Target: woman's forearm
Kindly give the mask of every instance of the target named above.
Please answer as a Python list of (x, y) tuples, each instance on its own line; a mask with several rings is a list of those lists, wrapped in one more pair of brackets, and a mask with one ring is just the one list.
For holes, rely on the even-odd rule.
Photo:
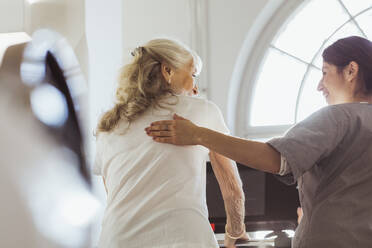
[(240, 236), (245, 229), (244, 226), (245, 209), (244, 206), (245, 199), (244, 194), (242, 188), (242, 183), (236, 165), (236, 163), (225, 157), (211, 150), (210, 154), (210, 158), (212, 167), (217, 180), (224, 200), (224, 204), (226, 212), (227, 220), (227, 227), (231, 235), (236, 236)]
[(240, 163), (255, 169), (272, 173), (278, 173), (280, 169), (280, 153), (266, 143), (252, 141), (225, 135), (203, 127), (198, 127), (196, 131), (196, 140), (197, 144), (204, 146), (216, 152)]

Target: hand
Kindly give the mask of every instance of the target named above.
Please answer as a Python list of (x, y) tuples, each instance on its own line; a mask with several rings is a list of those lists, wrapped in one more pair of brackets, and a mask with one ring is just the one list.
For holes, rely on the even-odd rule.
[(154, 141), (162, 143), (166, 143), (178, 145), (197, 145), (198, 137), (197, 132), (199, 127), (194, 124), (190, 121), (174, 113), (173, 120), (168, 120), (153, 122), (150, 127), (145, 128), (147, 135), (152, 136)]
[(247, 233), (245, 233), (241, 238), (237, 239), (233, 239), (228, 236), (225, 233), (225, 237), (224, 242), (225, 247), (230, 248), (234, 248), (236, 247), (235, 244), (237, 240), (249, 241), (249, 237)]

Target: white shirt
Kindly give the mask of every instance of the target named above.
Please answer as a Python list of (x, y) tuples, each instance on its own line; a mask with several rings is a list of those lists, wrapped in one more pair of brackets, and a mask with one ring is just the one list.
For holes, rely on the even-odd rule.
[(105, 177), (108, 192), (107, 205), (102, 225), (102, 231), (98, 247), (128, 247), (189, 248), (218, 247), (215, 237), (208, 221), (208, 215), (205, 192), (206, 182), (206, 161), (209, 150), (201, 146), (178, 146), (156, 143), (145, 133), (144, 128), (149, 126), (152, 121), (171, 119), (175, 112), (197, 124), (224, 133), (228, 132), (221, 113), (217, 106), (210, 101), (188, 96), (169, 97), (166, 101), (176, 103), (168, 105), (169, 109), (149, 109), (126, 130), (127, 123), (123, 121), (115, 131), (107, 133), (100, 133), (97, 142), (97, 153), (96, 162), (93, 170), (95, 174)]

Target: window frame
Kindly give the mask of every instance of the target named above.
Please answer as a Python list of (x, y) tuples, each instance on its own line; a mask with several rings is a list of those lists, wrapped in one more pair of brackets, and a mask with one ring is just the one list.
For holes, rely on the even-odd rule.
[(309, 63), (272, 45), (274, 39), (282, 26), (291, 21), (296, 14), (312, 0), (287, 0), (275, 5), (273, 1), (269, 1), (267, 5), (258, 18), (259, 22), (256, 22), (247, 35), (236, 63), (230, 83), (231, 86), (228, 99), (228, 116), (227, 121), (232, 133), (238, 136), (250, 139), (266, 139), (275, 136), (281, 135), (293, 125), (255, 126), (250, 126), (250, 114), (252, 111), (253, 97), (262, 66), (270, 48), (285, 54), (305, 64), (307, 67), (300, 84), (295, 104), (295, 123), (298, 123), (298, 111), (306, 80), (312, 67), (321, 70), (315, 63), (318, 55), (323, 51), (325, 44), (341, 29), (349, 23), (353, 23), (365, 37), (368, 37), (355, 19), (364, 13), (372, 9), (372, 6), (361, 11), (353, 16), (351, 14), (341, 0), (337, 0), (346, 12), (349, 18), (329, 35), (324, 41), (312, 58)]

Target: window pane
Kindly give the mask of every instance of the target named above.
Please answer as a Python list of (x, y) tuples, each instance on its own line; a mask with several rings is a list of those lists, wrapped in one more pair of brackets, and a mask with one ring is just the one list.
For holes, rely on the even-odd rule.
[(370, 9), (370, 10), (362, 14), (356, 18), (356, 20), (363, 31), (371, 41), (372, 39), (372, 9)]
[(322, 75), (321, 71), (315, 68), (311, 68), (308, 73), (304, 85), (304, 87), (300, 96), (299, 106), (298, 107), (297, 118), (296, 123), (304, 119), (317, 110), (326, 105), (326, 102), (321, 92), (317, 91), (317, 87)]
[(354, 35), (358, 36), (362, 36), (362, 34), (355, 24), (352, 22), (348, 22), (348, 23), (335, 33), (325, 44), (322, 48), (320, 53), (317, 56), (314, 63), (317, 67), (322, 68), (323, 59), (322, 58), (322, 54), (323, 50), (333, 43), (339, 39), (349, 36), (353, 36)]
[(274, 40), (273, 45), (283, 50), (308, 62), (309, 63), (325, 39), (331, 35), (334, 30), (348, 20), (348, 16), (345, 10), (337, 0), (313, 0), (307, 4), (291, 19), (287, 25), (284, 25), (282, 29)]
[(269, 50), (262, 67), (261, 73), (259, 74), (253, 96), (252, 109), (249, 123), (253, 126), (279, 125), (292, 124), (294, 123), (295, 106), (299, 87), (307, 65), (293, 58), (281, 53), (276, 50), (271, 48)]
[(372, 0), (342, 0), (345, 6), (351, 14), (353, 16), (354, 16), (360, 12), (370, 7), (372, 7)]

